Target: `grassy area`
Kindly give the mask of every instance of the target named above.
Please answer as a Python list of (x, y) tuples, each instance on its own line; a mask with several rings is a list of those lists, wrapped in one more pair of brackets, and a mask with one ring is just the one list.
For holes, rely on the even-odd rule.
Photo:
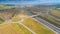
[(23, 25), (17, 24), (7, 24), (3, 25), (0, 25), (0, 34), (32, 34), (32, 33), (22, 26)]
[(1, 17), (0, 20), (0, 24), (4, 22), (5, 22), (5, 19), (4, 21)]
[(31, 30), (32, 28), (32, 31), (36, 32), (38, 34), (55, 34), (55, 33), (43, 25), (39, 23), (32, 18), (30, 18), (26, 19), (23, 23), (24, 24), (30, 28)]
[(50, 14), (55, 17), (60, 18), (60, 11), (55, 10), (51, 10), (53, 11), (50, 11)]
[(60, 28), (60, 21), (59, 21), (52, 17), (48, 15), (43, 13), (42, 15), (41, 13), (39, 17), (43, 19), (56, 26)]
[(0, 10), (12, 9), (16, 7), (13, 6), (1, 6), (0, 4)]
[(5, 10), (10, 9), (14, 9), (21, 8), (17, 6), (5, 5), (3, 4), (2, 6), (0, 3), (0, 10)]
[(18, 15), (13, 17), (12, 20), (13, 22), (17, 22), (24, 18), (29, 17), (27, 14), (21, 13), (19, 14)]
[(19, 18), (16, 17), (14, 18), (12, 18), (13, 23), (14, 22), (17, 22), (21, 20), (21, 18), (17, 17)]

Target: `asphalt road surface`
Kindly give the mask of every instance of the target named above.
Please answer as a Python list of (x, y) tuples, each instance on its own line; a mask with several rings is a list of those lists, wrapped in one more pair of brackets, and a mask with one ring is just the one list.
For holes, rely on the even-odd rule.
[(55, 26), (44, 20), (38, 17), (33, 17), (36, 19), (47, 26), (52, 29), (58, 33), (60, 33), (60, 28), (58, 28)]

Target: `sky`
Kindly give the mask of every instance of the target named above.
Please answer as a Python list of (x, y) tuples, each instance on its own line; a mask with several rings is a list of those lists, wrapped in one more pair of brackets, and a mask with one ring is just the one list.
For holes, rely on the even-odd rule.
[(0, 0), (0, 4), (14, 4), (25, 5), (31, 5), (42, 4), (59, 4), (60, 2), (60, 0)]

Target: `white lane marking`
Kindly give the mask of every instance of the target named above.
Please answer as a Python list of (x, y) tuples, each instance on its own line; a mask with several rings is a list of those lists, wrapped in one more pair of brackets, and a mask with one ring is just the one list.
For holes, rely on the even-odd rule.
[[(46, 24), (41, 23), (42, 24), (51, 30), (57, 34), (59, 34), (57, 32), (45, 25)], [(32, 18), (38, 16), (39, 14), (35, 15), (29, 16)], [(36, 21), (40, 23), (41, 22), (39, 21), (34, 18)]]
[(58, 33), (47, 26), (34, 18), (33, 19), (35, 20), (39, 23), (45, 26), (51, 30), (55, 33), (58, 34)]

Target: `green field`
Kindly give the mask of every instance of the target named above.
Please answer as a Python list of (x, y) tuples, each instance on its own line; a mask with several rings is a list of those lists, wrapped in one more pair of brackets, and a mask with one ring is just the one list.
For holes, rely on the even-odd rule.
[(22, 23), (24, 24), (31, 29), (32, 29), (32, 31), (36, 32), (38, 34), (56, 34), (48, 28), (34, 20), (33, 18), (28, 18)]
[(0, 5), (0, 10), (12, 9), (16, 7), (13, 6), (5, 6), (1, 5), (3, 6)]
[(13, 23), (14, 22), (17, 22), (21, 20), (21, 18), (17, 17), (16, 17), (12, 18)]
[(59, 21), (52, 17), (46, 14), (42, 13), (42, 14), (39, 15), (41, 16), (37, 16), (43, 19), (56, 26), (60, 28), (60, 21)]
[(4, 5), (0, 4), (0, 10), (4, 10), (13, 9), (21, 8), (18, 6), (14, 6)]
[(51, 12), (50, 10), (50, 14), (55, 17), (58, 18), (60, 18), (60, 11), (56, 10), (52, 10)]
[(0, 24), (4, 22), (5, 22), (5, 20), (1, 18), (0, 19)]

